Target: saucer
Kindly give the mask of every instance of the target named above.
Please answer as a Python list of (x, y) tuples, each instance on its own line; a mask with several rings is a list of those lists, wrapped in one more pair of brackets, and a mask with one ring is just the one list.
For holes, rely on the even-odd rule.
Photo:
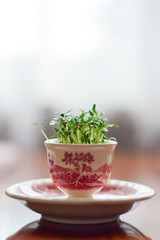
[(44, 219), (55, 222), (73, 224), (95, 224), (100, 223), (111, 222), (117, 220), (121, 214), (127, 213), (129, 211), (134, 209), (142, 201), (150, 198), (155, 195), (155, 191), (151, 188), (147, 186), (140, 184), (132, 182), (118, 180), (114, 180), (110, 179), (105, 187), (99, 192), (95, 194), (89, 198), (75, 198), (69, 197), (60, 191), (55, 185), (50, 178), (45, 179), (36, 179), (23, 182), (15, 184), (11, 186), (6, 190), (6, 194), (11, 197), (20, 200), (26, 206), (32, 210), (36, 212), (41, 214)]

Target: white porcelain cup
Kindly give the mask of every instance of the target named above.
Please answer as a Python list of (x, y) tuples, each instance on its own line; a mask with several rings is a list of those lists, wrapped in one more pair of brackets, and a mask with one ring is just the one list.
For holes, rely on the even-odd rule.
[(60, 190), (67, 194), (71, 197), (89, 197), (93, 194), (101, 190), (106, 184), (111, 175), (113, 163), (114, 153), (115, 149), (118, 143), (114, 141), (108, 141), (107, 143), (99, 144), (65, 144), (59, 143), (54, 139), (50, 139), (45, 141), (45, 145), (47, 150), (47, 155), (49, 170), (51, 176), (53, 181), (57, 186)]

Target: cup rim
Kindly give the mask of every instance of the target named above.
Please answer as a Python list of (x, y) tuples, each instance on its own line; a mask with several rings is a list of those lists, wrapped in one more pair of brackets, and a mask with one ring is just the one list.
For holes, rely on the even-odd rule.
[(76, 144), (66, 143), (68, 144), (64, 143), (59, 143), (58, 139), (48, 139), (44, 141), (45, 146), (46, 145), (49, 144), (51, 144), (59, 146), (93, 146), (95, 147), (100, 146), (113, 145), (117, 145), (118, 143), (118, 142), (113, 140), (109, 140), (105, 143), (89, 144)]

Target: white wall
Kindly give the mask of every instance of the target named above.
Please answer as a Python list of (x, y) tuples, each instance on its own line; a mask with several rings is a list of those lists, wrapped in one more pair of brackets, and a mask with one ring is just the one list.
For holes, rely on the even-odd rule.
[[(160, 14), (160, 2), (156, 0), (87, 0), (78, 1), (72, 0), (46, 1), (0, 0), (0, 79), (1, 83), (0, 92), (0, 124), (7, 116), (11, 121), (10, 126), (13, 136), (17, 137), (17, 129), (22, 129), (20, 139), (24, 128), (24, 142), (27, 133), (32, 131), (25, 131), (33, 120), (38, 121), (39, 109), (51, 108), (61, 111), (71, 109), (75, 111), (82, 108), (87, 109), (95, 102), (100, 111), (104, 111), (109, 115), (122, 110), (127, 111), (137, 123), (138, 138), (143, 140), (143, 145), (149, 145), (151, 140), (155, 142), (160, 133), (160, 116), (159, 112), (160, 94), (160, 71), (159, 67), (160, 57)], [(30, 136), (27, 141), (30, 142)]]

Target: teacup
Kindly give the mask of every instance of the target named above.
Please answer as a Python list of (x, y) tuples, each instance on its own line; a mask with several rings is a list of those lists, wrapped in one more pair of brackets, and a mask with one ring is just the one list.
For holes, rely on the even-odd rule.
[(107, 143), (93, 144), (65, 144), (59, 143), (54, 139), (50, 139), (45, 141), (45, 145), (47, 150), (47, 156), (50, 175), (54, 183), (59, 189), (65, 193), (70, 197), (91, 197), (95, 193), (101, 190), (106, 184), (111, 175), (113, 163), (115, 149), (117, 145), (117, 142), (109, 140)]

